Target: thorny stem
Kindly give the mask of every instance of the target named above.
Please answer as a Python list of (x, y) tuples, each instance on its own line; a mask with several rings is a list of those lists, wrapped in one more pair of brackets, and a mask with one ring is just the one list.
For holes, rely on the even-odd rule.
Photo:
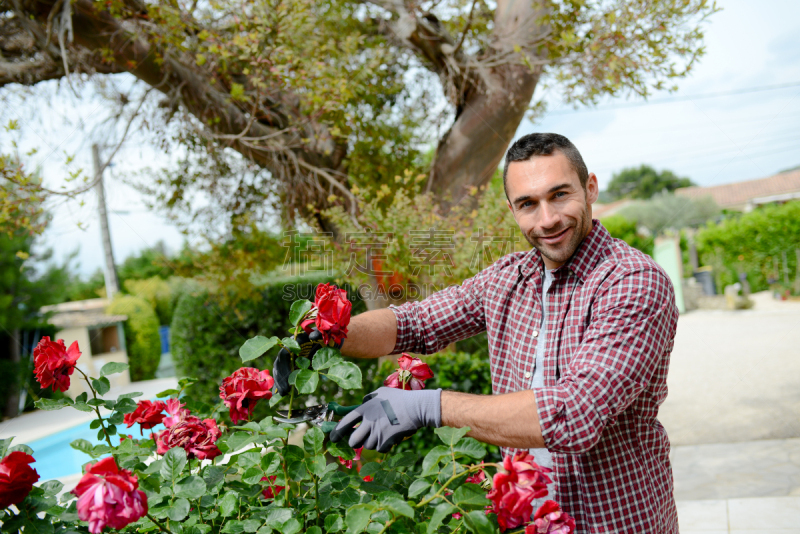
[[(290, 481), (284, 460), (281, 465), (284, 475), (284, 479), (286, 483), (286, 487), (285, 491), (286, 493), (285, 498), (287, 507), (291, 508), (290, 495), (291, 488)], [(280, 439), (283, 443), (284, 449), (285, 450), (287, 446), (288, 438), (286, 439)]]
[(149, 513), (145, 515), (163, 532), (170, 534), (172, 534), (172, 532), (168, 529), (154, 517)]
[[(93, 406), (101, 425), (106, 440), (109, 446), (113, 449), (114, 447), (111, 441), (98, 406)], [(98, 399), (97, 394), (95, 389), (92, 385), (88, 377), (81, 369), (76, 366), (75, 369), (80, 372), (90, 388), (94, 399)]]
[(448, 487), (450, 483), (454, 482), (458, 478), (468, 474), (472, 472), (484, 469), (488, 465), (496, 465), (494, 464), (478, 464), (480, 465), (473, 466), (460, 473), (454, 475), (442, 485), (442, 486), (435, 494), (428, 498), (415, 505), (415, 509), (421, 507), (435, 499), (442, 496), (442, 492)]
[(383, 529), (377, 534), (384, 534), (384, 533), (395, 521), (395, 519), (391, 519), (385, 523)]
[(317, 512), (317, 516), (316, 521), (317, 526), (321, 526), (321, 515), (319, 507), (319, 477), (315, 476), (314, 478), (315, 490), (315, 507)]

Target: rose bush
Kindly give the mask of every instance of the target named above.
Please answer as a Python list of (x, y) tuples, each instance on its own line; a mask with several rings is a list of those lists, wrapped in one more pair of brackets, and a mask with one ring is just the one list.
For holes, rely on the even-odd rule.
[[(62, 492), (62, 484), (54, 480), (33, 487), (34, 477), (6, 479), (6, 459), (0, 468), (0, 498), (12, 483), (18, 500), (5, 502), (0, 514), (3, 532), (71, 533), (114, 529), (126, 532), (159, 532), (174, 534), (287, 534), (327, 532), (353, 534), (474, 532), (485, 534), (523, 526), (533, 520), (529, 497), (546, 494), (547, 470), (537, 466), (527, 454), (505, 459), (503, 465), (480, 462), (486, 454), (485, 445), (466, 435), (469, 429), (439, 428), (433, 431), (441, 442), (425, 455), (420, 466), (415, 452), (364, 453), (341, 443), (331, 443), (326, 433), (334, 422), (288, 424), (271, 416), (251, 421), (253, 405), (262, 402), (299, 413), (302, 406), (291, 407), (296, 392), (309, 396), (324, 406), (327, 400), (317, 396), (320, 382), (330, 381), (345, 389), (361, 389), (361, 372), (355, 364), (345, 361), (335, 347), (346, 334), (349, 311), (335, 287), (318, 290), (316, 302), (298, 301), (291, 307), (291, 335), (282, 338), (257, 336), (242, 344), (240, 355), (243, 364), (257, 359), (279, 345), (292, 353), (291, 392), (287, 398), (271, 393), (271, 373), (244, 366), (221, 383), (220, 401), (213, 405), (191, 399), (192, 379), (181, 378), (178, 389), (164, 391), (157, 396), (166, 401), (132, 400), (141, 394), (133, 393), (106, 399), (110, 386), (106, 375), (125, 370), (125, 364), (109, 363), (93, 379), (76, 368), (91, 390), (73, 399), (39, 399), (37, 407), (47, 410), (71, 408), (94, 413), (99, 445), (80, 438), (71, 444), (91, 459), (78, 486), (71, 492)], [(421, 389), (432, 374), (428, 367), (407, 354), (398, 360), (397, 385), (405, 389)], [(540, 511), (526, 532), (570, 532), (569, 515), (551, 507)], [(295, 337), (311, 322), (328, 336), (311, 360), (302, 357)], [(118, 424), (139, 424), (141, 429), (152, 429), (159, 418), (166, 428), (146, 438), (127, 437), (114, 444)], [(22, 454), (35, 455), (26, 445), (10, 446), (12, 440), (1, 440), (0, 454), (17, 467)], [(58, 376), (69, 376), (72, 371), (61, 366)], [(489, 470), (494, 471), (494, 490), (489, 485)], [(27, 456), (22, 466), (30, 469)]]

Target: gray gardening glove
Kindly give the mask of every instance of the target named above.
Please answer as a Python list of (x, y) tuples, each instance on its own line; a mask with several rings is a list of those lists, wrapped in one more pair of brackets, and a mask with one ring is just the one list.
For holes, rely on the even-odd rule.
[[(343, 418), (329, 436), (334, 443), (349, 435), (348, 444), (354, 448), (364, 447), (383, 453), (388, 452), (390, 448), (423, 427), (441, 427), (441, 389), (409, 391), (386, 387), (382, 387), (364, 397), (364, 403)], [(361, 425), (355, 428), (360, 421)]]
[[(291, 390), (291, 386), (288, 381), (290, 375), (293, 370), (292, 362), (294, 357), (287, 349), (282, 348), (275, 359), (273, 366), (273, 376), (278, 393), (282, 396), (288, 395)], [(314, 327), (309, 335), (304, 332), (297, 335), (296, 339), (300, 347), (300, 354), (296, 357), (304, 357), (312, 360), (314, 355), (322, 346), (322, 334)]]

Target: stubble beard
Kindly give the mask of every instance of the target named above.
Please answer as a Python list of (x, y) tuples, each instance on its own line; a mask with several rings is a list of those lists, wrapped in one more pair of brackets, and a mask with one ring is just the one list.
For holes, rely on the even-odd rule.
[[(592, 224), (592, 220), (587, 206), (583, 211), (568, 241), (552, 247), (539, 241), (539, 237), (529, 234), (524, 234), (526, 239), (530, 245), (537, 249), (543, 256), (554, 263), (561, 264), (565, 263), (575, 252), (583, 240), (591, 230)], [(550, 235), (560, 233), (569, 227), (564, 226), (550, 233)]]

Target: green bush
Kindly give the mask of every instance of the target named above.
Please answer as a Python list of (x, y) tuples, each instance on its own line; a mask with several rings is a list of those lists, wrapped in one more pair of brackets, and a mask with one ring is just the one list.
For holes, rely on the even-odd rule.
[(154, 378), (160, 361), (161, 349), (158, 320), (155, 312), (145, 299), (128, 295), (119, 295), (111, 303), (106, 312), (112, 315), (125, 315), (129, 318), (124, 324), (124, 330), (127, 352), (130, 368), (130, 375), (131, 381), (147, 380)]
[[(255, 289), (249, 298), (238, 301), (234, 308), (220, 304), (226, 301), (203, 290), (184, 294), (177, 305), (171, 327), (172, 356), (178, 375), (197, 378), (198, 382), (192, 386), (192, 396), (204, 402), (213, 403), (219, 401), (219, 387), (223, 379), (243, 365), (237, 351), (246, 340), (257, 335), (285, 337), (290, 326), (288, 319), (289, 310), (293, 301), (302, 297), (313, 299), (314, 290), (319, 283), (332, 282), (331, 277), (306, 277), (281, 279)], [(338, 386), (323, 377), (321, 390), (325, 401), (336, 400), (344, 405), (360, 401), (363, 392), (340, 392)], [(249, 367), (271, 370), (277, 348), (262, 357), (244, 364)], [(374, 361), (358, 361), (365, 379), (369, 380), (377, 367)], [(365, 311), (365, 304), (357, 298), (353, 300), (353, 315)], [(254, 417), (264, 417), (268, 411), (267, 403), (258, 403)], [(295, 407), (307, 401), (304, 396), (294, 402)]]
[[(720, 290), (725, 286), (738, 281), (738, 272), (744, 272), (753, 291), (765, 290), (769, 288), (769, 279), (778, 276), (778, 283), (783, 283), (783, 257), (785, 253), (788, 266), (790, 287), (797, 271), (795, 250), (800, 247), (800, 201), (794, 201), (781, 205), (764, 206), (746, 214), (735, 214), (717, 224), (710, 223), (695, 235), (701, 262), (714, 268), (717, 285)], [(775, 269), (776, 259), (779, 265), (778, 273)]]
[(602, 224), (608, 231), (611, 236), (623, 240), (632, 247), (637, 249), (652, 256), (654, 243), (652, 239), (639, 233), (637, 227), (638, 226), (636, 222), (620, 215), (613, 215), (602, 219)]

